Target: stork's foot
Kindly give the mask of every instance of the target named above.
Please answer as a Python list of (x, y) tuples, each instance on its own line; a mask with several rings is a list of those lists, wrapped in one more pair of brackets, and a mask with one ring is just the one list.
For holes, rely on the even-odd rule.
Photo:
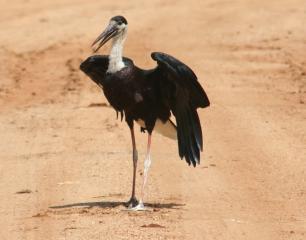
[(129, 209), (133, 208), (137, 206), (139, 202), (136, 198), (137, 197), (131, 197), (131, 198), (126, 204), (127, 208)]
[(129, 208), (129, 210), (134, 211), (145, 211), (146, 209), (144, 206), (143, 202), (141, 200), (135, 207)]

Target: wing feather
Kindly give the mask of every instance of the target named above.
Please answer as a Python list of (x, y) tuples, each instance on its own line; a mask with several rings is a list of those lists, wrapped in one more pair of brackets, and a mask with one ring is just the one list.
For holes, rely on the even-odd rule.
[(96, 55), (88, 57), (85, 61), (81, 62), (80, 68), (83, 72), (91, 78), (96, 84), (102, 88), (103, 88), (105, 78), (107, 69), (108, 68), (109, 60), (107, 55)]
[(185, 64), (171, 56), (165, 53), (153, 52), (150, 56), (157, 62), (158, 66), (155, 71), (161, 76), (160, 82), (160, 86), (164, 102), (168, 103), (171, 110), (176, 119), (178, 140), (179, 155), (182, 159), (185, 158), (186, 162), (195, 166), (200, 162), (200, 151), (202, 151), (203, 145), (202, 132), (199, 117), (196, 109), (200, 107), (204, 108), (210, 105), (208, 97), (198, 81), (196, 76), (192, 70)]

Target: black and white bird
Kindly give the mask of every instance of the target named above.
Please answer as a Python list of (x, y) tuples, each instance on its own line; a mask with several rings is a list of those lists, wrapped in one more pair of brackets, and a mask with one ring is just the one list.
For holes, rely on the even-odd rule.
[[(204, 108), (209, 106), (210, 102), (205, 92), (199, 83), (195, 74), (188, 66), (175, 58), (167, 54), (158, 52), (153, 52), (150, 57), (157, 62), (156, 68), (149, 70), (143, 70), (134, 65), (132, 60), (122, 56), (123, 46), (127, 36), (128, 24), (126, 19), (122, 16), (116, 16), (111, 18), (108, 26), (98, 37), (92, 44), (94, 52), (98, 51), (106, 42), (112, 39), (112, 47), (109, 55), (97, 55), (91, 56), (80, 65), (80, 69), (93, 80), (96, 84), (100, 86), (110, 104), (117, 112), (121, 114), (121, 121), (124, 115), (125, 119), (130, 129), (131, 133), (133, 152), (133, 178), (131, 199), (127, 202), (130, 210), (143, 210), (144, 191), (147, 180), (149, 168), (151, 164), (150, 150), (152, 131), (156, 131), (169, 138), (177, 139), (178, 143), (178, 150), (180, 158), (184, 158), (189, 165), (195, 166), (200, 163), (200, 153), (203, 147), (202, 132), (199, 117), (197, 113), (197, 108)], [(147, 152), (144, 164), (143, 184), (139, 201), (136, 198), (135, 192), (136, 172), (138, 156), (135, 139), (134, 130), (134, 122), (139, 123), (142, 133), (146, 131), (148, 135)], [(176, 124), (169, 119), (172, 113), (176, 120)]]

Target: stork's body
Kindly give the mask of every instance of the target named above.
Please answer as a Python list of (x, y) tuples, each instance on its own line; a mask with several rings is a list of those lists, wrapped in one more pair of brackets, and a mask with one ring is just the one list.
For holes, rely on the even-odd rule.
[[(81, 70), (83, 71), (102, 88), (105, 95), (110, 104), (116, 111), (121, 113), (121, 116), (125, 115), (125, 119), (131, 131), (133, 150), (133, 184), (130, 205), (132, 209), (139, 210), (143, 209), (143, 202), (144, 188), (147, 178), (147, 173), (151, 163), (150, 152), (150, 148), (152, 131), (156, 130), (168, 137), (178, 139), (179, 154), (181, 158), (185, 158), (188, 164), (196, 165), (200, 160), (200, 152), (202, 149), (202, 134), (200, 122), (196, 110), (199, 107), (208, 107), (209, 101), (204, 91), (198, 82), (196, 77), (192, 70), (180, 61), (164, 53), (152, 53), (152, 57), (158, 64), (157, 68), (150, 70), (144, 70), (135, 66), (132, 60), (122, 57), (122, 51), (127, 32), (127, 22), (122, 16), (118, 16), (111, 19), (109, 26), (97, 39), (93, 45), (101, 41), (99, 45), (96, 49), (97, 50), (111, 38), (114, 38), (110, 56), (102, 55), (91, 56), (81, 64)], [(144, 178), (141, 196), (138, 206), (135, 196), (135, 188), (137, 161), (137, 155), (136, 144), (134, 134), (134, 122), (136, 121), (141, 125), (141, 129), (148, 131), (148, 144), (147, 155), (145, 161)], [(171, 111), (176, 119), (177, 127), (170, 121)]]

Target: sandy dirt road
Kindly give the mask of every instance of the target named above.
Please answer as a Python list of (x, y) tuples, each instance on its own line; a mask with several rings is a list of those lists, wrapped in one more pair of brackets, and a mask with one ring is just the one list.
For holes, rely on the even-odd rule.
[[(306, 5), (304, 0), (238, 1), (160, 1), (65, 1), (1, 0), (0, 33), (0, 239), (70, 239), (238, 239), (306, 240)], [(125, 15), (129, 22), (129, 33), (124, 54), (133, 59), (138, 66), (146, 68), (155, 66), (149, 55), (153, 51), (162, 51), (173, 55), (190, 65), (196, 72), (212, 103), (210, 108), (199, 111), (204, 131), (205, 143), (201, 166), (194, 168), (179, 160), (176, 143), (156, 134), (153, 139), (153, 164), (149, 175), (147, 201), (150, 212), (125, 212), (123, 204), (130, 196), (132, 172), (131, 143), (128, 129), (125, 124), (115, 119), (115, 113), (106, 103), (98, 88), (78, 70), (79, 63), (91, 54), (89, 45), (106, 24), (109, 18), (118, 14)], [(140, 158), (137, 186), (139, 194), (146, 137), (137, 131), (137, 141)]]

